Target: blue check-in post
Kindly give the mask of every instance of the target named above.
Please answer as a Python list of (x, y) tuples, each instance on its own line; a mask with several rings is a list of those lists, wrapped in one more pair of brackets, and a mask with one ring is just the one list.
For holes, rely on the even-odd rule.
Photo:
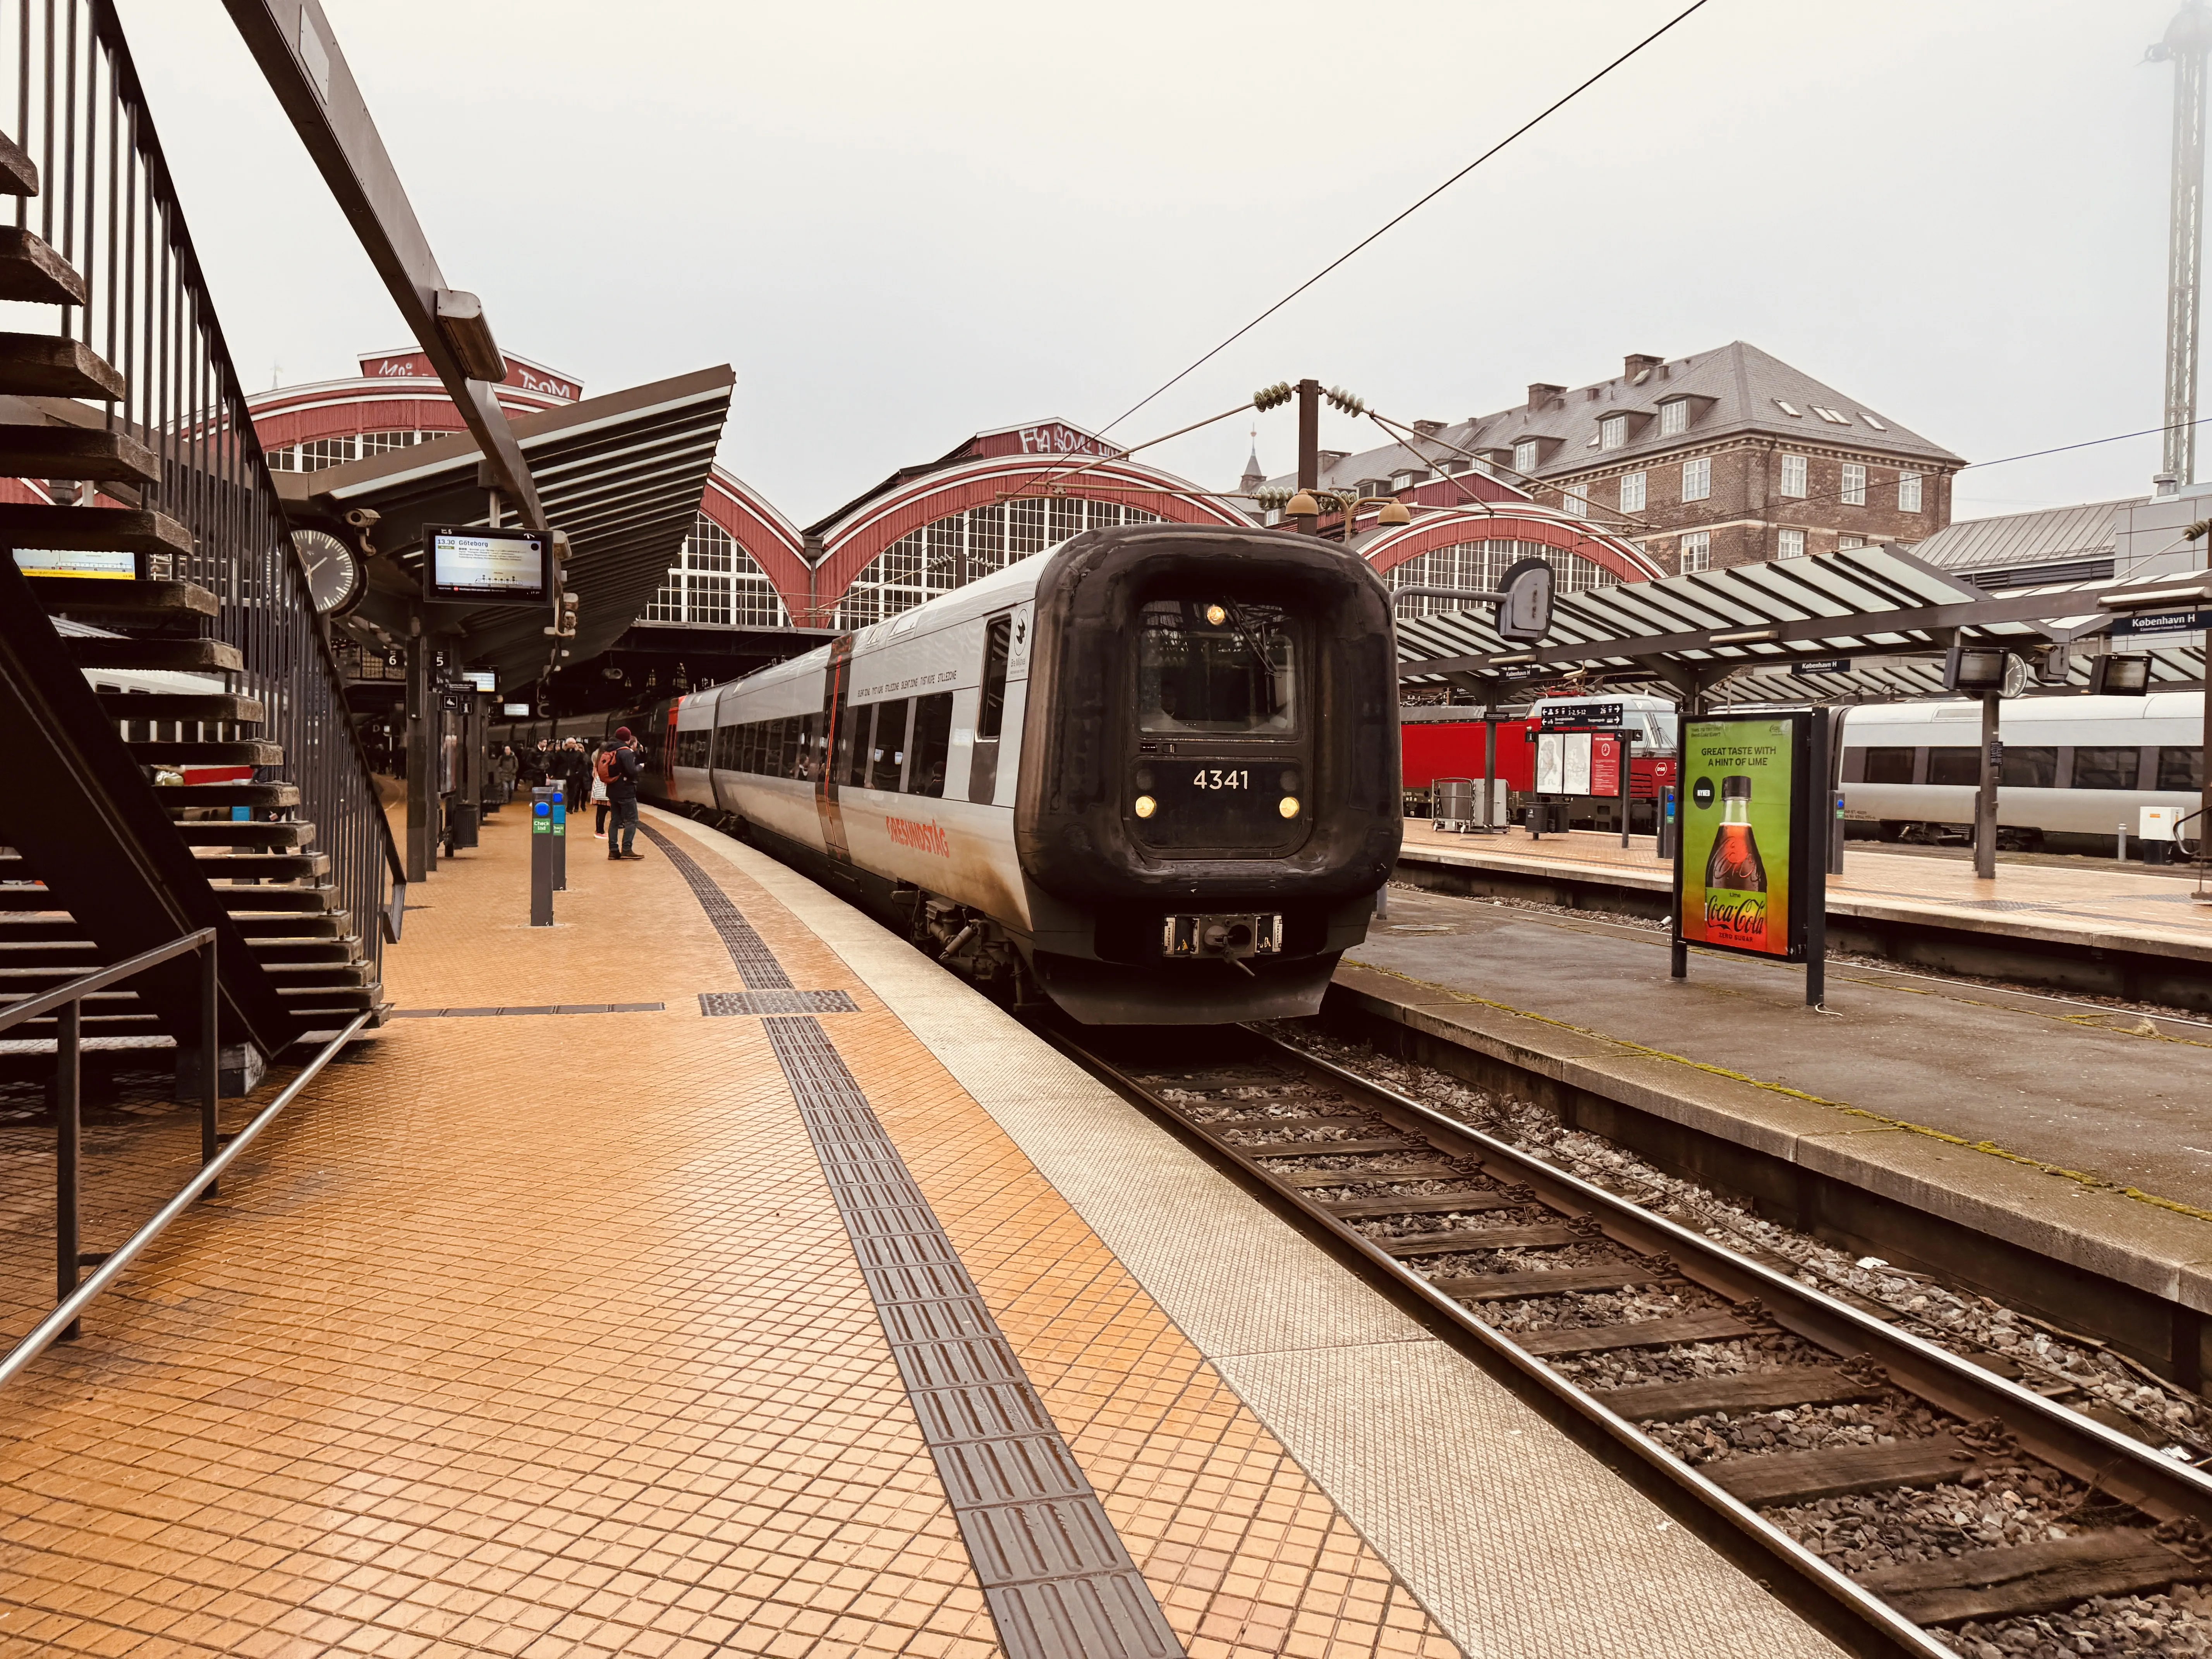
[(556, 864), (559, 850), (565, 847), (565, 812), (562, 789), (540, 787), (532, 790), (531, 927), (554, 926), (554, 894), (556, 890)]
[(566, 817), (565, 794), (556, 790), (551, 811), (552, 824), (551, 831), (553, 870), (552, 879), (553, 890), (557, 893), (567, 891), (566, 851)]

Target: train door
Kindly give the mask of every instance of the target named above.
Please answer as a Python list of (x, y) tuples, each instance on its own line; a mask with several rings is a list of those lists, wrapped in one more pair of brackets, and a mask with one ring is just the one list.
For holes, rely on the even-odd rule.
[(853, 636), (847, 634), (833, 642), (825, 678), (822, 747), (815, 773), (815, 789), (819, 821), (826, 853), (835, 865), (850, 866), (851, 856), (845, 832), (838, 794), (840, 751), (850, 751), (849, 675)]
[(969, 799), (973, 804), (990, 804), (995, 797), (1000, 747), (1005, 716), (1014, 617), (1011, 611), (990, 618), (986, 629), (981, 683), (981, 687), (969, 773)]

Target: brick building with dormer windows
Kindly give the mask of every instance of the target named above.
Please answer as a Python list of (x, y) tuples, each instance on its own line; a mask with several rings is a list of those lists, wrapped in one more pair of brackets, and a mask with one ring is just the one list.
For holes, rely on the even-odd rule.
[(1355, 487), (1364, 495), (1400, 493), (1439, 475), (1475, 470), (1528, 489), (1539, 501), (1588, 520), (1594, 527), (1638, 544), (1670, 574), (1828, 551), (1856, 544), (1919, 542), (1949, 524), (1951, 478), (1964, 459), (1753, 346), (1741, 342), (1676, 360), (1632, 354), (1617, 378), (1577, 388), (1533, 383), (1525, 405), (1462, 422), (1416, 422), (1419, 441), (1356, 453), (1323, 452), (1323, 486)]

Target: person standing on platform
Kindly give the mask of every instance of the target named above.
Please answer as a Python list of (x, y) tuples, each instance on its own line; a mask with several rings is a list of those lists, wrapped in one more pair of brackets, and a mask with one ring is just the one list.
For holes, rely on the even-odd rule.
[(511, 744), (502, 745), (494, 766), (494, 774), (500, 788), (501, 798), (503, 803), (513, 799), (520, 769), (520, 762)]
[(600, 746), (592, 758), (592, 775), (590, 793), (594, 809), (594, 839), (607, 839), (607, 828), (611, 803), (608, 792), (608, 780), (614, 767), (616, 750), (610, 744)]
[(632, 731), (625, 726), (616, 732), (617, 748), (613, 751), (606, 789), (612, 811), (609, 829), (609, 860), (641, 860), (642, 856), (635, 850), (634, 843), (638, 824), (638, 787), (644, 768)]
[(567, 742), (562, 757), (562, 772), (566, 799), (564, 804), (568, 816), (580, 822), (588, 793), (590, 763), (580, 739), (570, 738)]

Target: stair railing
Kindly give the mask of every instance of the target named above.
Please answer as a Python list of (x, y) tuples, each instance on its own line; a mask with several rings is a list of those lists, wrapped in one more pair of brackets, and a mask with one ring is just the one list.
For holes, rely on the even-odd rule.
[[(398, 936), (404, 868), (345, 700), (343, 676), (293, 546), (112, 0), (0, 0), (0, 116), (12, 86), (18, 161), (39, 169), (40, 193), (15, 201), (15, 223), (46, 240), (82, 279), (84, 302), (61, 307), (58, 332), (99, 356), (121, 386), (104, 410), (105, 423), (155, 452), (160, 477), (139, 488), (114, 482), (100, 486), (107, 501), (162, 514), (190, 532), (190, 548), (152, 556), (143, 574), (188, 580), (212, 590), (221, 604), (214, 635), (242, 652), (239, 689), (264, 705), (264, 735), (283, 748), (283, 763), (257, 775), (298, 786), (301, 815), (316, 824), (315, 847), (329, 854), (339, 905), (349, 912), (375, 981), (384, 941)], [(82, 400), (57, 416), (90, 424), (102, 418)]]

